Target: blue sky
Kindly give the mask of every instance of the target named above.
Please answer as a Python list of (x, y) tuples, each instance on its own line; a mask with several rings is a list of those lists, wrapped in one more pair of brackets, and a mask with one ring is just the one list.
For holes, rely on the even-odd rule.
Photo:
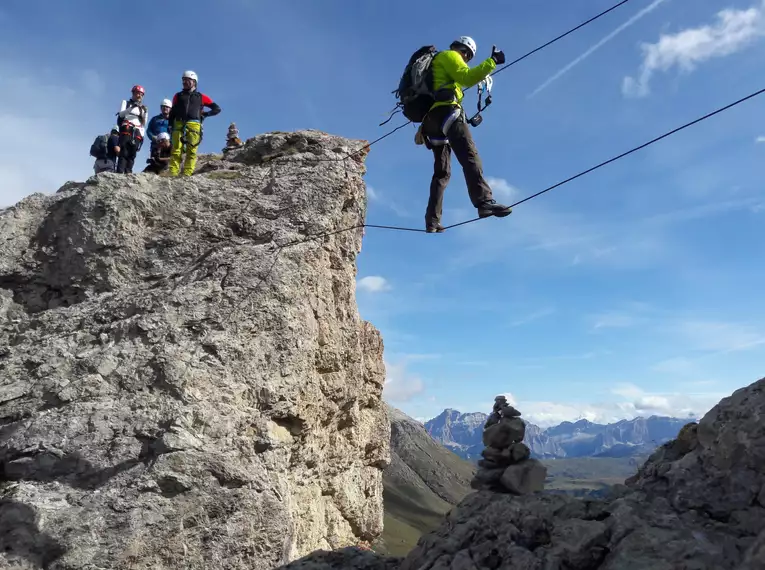
[[(765, 237), (764, 161), (765, 95), (518, 207), (509, 218), (484, 220), (437, 236), (368, 229), (359, 260), (358, 301), (362, 315), (382, 330), (388, 374), (386, 399), (413, 417), (430, 418), (445, 407), (487, 412), (496, 393), (509, 393), (527, 418), (542, 424), (580, 417), (603, 421), (649, 413), (701, 414), (720, 398), (762, 376), (765, 359), (765, 266), (761, 260)], [(372, 140), (403, 120), (377, 127), (394, 104), (391, 93), (410, 54), (423, 44), (447, 47), (452, 38), (467, 33), (476, 39), (481, 59), (497, 44), (512, 59), (613, 4), (613, 0), (490, 3), (472, 11), (459, 2), (265, 2), (252, 0), (186, 1), (115, 3), (6, 0), (0, 8), (0, 83), (4, 100), (0, 146), (1, 207), (35, 191), (52, 192), (68, 179), (84, 180), (91, 172), (90, 141), (109, 126), (133, 83), (144, 84), (152, 113), (179, 88), (181, 71), (190, 67), (200, 75), (200, 89), (222, 105), (222, 114), (207, 121), (201, 152), (219, 152), (230, 120), (236, 122), (243, 138), (273, 130), (315, 128), (354, 138)], [(474, 136), (498, 200), (521, 198), (760, 88), (765, 47), (765, 3), (761, 0), (632, 0), (614, 12), (495, 77), (494, 102)], [(414, 128), (408, 127), (373, 147), (368, 159), (369, 222), (421, 227), (432, 169), (431, 154), (412, 143)], [(445, 224), (474, 216), (456, 159), (445, 203)], [(194, 23), (175, 36), (178, 18)], [(125, 12), (140, 14), (131, 31)], [(475, 95), (471, 89), (465, 105), (474, 109)]]

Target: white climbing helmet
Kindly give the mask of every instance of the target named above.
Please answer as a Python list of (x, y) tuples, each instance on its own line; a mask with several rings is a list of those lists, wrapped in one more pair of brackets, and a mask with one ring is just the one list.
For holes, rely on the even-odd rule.
[(476, 43), (471, 37), (467, 36), (461, 36), (452, 43), (456, 43), (467, 47), (470, 52), (470, 56), (471, 60), (475, 56), (477, 52), (477, 48)]
[(194, 71), (188, 70), (183, 73), (182, 78), (188, 78), (193, 79), (196, 83), (198, 80), (197, 74)]
[(168, 142), (170, 139), (170, 137), (168, 133), (166, 132), (162, 132), (157, 135), (156, 140), (159, 141), (167, 140)]
[(163, 99), (161, 105), (161, 107), (165, 107), (172, 108), (172, 101), (169, 99)]

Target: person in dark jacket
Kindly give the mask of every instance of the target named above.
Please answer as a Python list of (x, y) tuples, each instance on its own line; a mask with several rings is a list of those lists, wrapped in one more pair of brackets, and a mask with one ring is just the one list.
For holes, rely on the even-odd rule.
[(156, 144), (157, 136), (161, 133), (169, 133), (169, 123), (168, 119), (173, 102), (168, 99), (164, 99), (162, 102), (160, 107), (161, 113), (155, 116), (150, 120), (146, 131), (146, 135), (151, 144), (150, 151), (153, 151)]
[[(194, 71), (185, 71), (182, 77), (183, 90), (175, 94), (172, 101), (172, 107), (168, 118), (172, 132), (172, 150), (169, 171), (169, 176), (177, 176), (180, 171), (184, 148), (186, 156), (183, 171), (183, 176), (189, 176), (193, 174), (197, 159), (197, 148), (201, 142), (202, 136), (202, 121), (207, 117), (217, 115), (222, 110), (211, 98), (197, 90), (198, 77)], [(209, 111), (204, 112), (204, 107), (210, 107)]]
[(171, 155), (171, 143), (169, 134), (166, 131), (157, 135), (155, 142), (151, 149), (151, 156), (147, 161), (148, 165), (143, 172), (149, 172), (159, 174), (163, 172), (168, 166)]
[(107, 141), (106, 154), (97, 158), (94, 165), (94, 170), (95, 174), (103, 172), (115, 172), (117, 160), (120, 152), (119, 141), (119, 129), (113, 126)]

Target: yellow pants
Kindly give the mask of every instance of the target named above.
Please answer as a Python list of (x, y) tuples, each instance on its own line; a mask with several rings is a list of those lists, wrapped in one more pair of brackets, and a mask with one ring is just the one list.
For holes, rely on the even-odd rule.
[[(195, 169), (197, 158), (197, 148), (199, 144), (201, 136), (201, 124), (198, 122), (187, 122), (185, 125), (185, 134), (186, 156), (183, 171), (183, 176), (191, 176)], [(173, 125), (172, 136), (172, 150), (169, 165), (169, 172), (170, 176), (178, 176), (180, 169), (183, 156), (183, 148), (184, 142), (181, 140), (184, 134), (184, 123), (181, 121), (175, 121)]]

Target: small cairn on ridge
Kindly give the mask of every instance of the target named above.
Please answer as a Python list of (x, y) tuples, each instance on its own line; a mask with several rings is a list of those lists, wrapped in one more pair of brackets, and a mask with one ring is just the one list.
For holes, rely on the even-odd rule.
[(244, 144), (239, 137), (238, 129), (233, 121), (228, 128), (226, 148), (223, 150), (227, 150), (240, 147)]
[(520, 419), (521, 413), (508, 403), (505, 396), (496, 396), (492, 412), (484, 425), (483, 436), (483, 443), (486, 447), (482, 452), (483, 459), (478, 462), (478, 469), (471, 483), (471, 488), (520, 495), (529, 494), (543, 490), (547, 472), (546, 467), (539, 461), (530, 457), (530, 448), (523, 443), (525, 435), (525, 423)]

